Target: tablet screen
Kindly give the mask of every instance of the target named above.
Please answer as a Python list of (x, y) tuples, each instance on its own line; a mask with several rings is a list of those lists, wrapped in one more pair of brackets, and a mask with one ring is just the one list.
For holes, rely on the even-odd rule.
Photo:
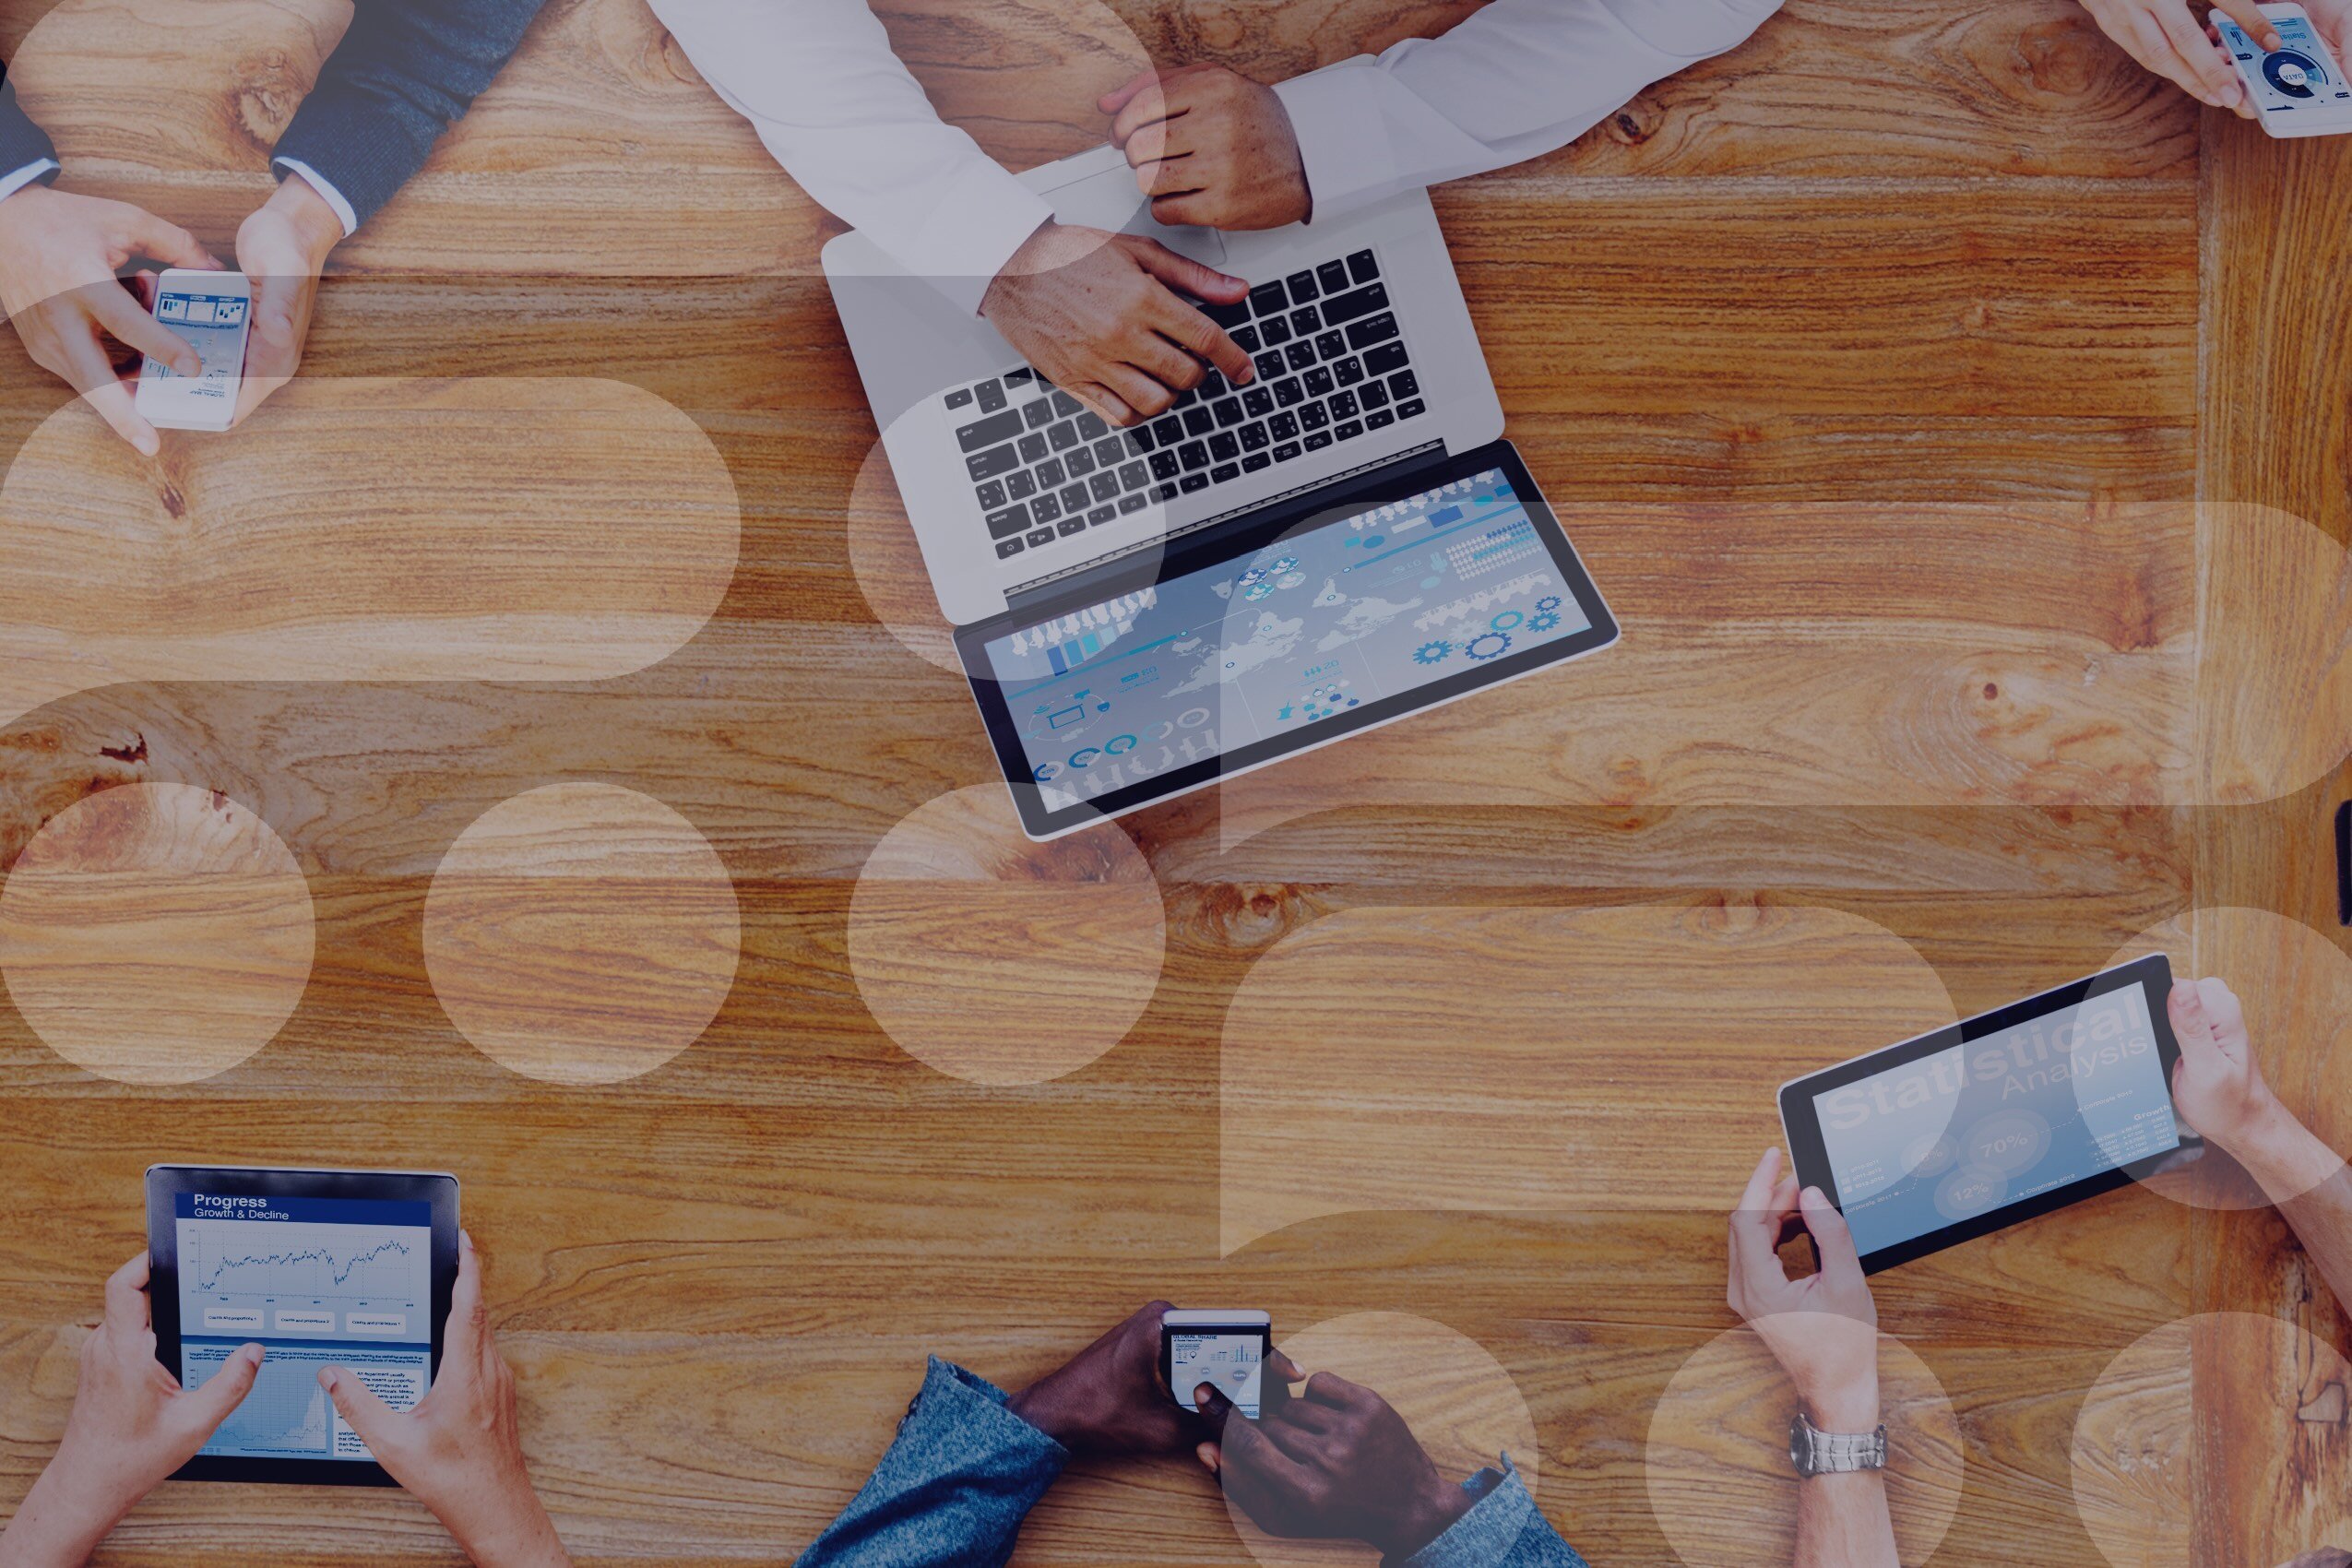
[(1179, 769), (1271, 742), (1286, 751), (1337, 729), (1384, 699), (1415, 695), (1455, 678), (1507, 671), (1507, 660), (1579, 637), (1595, 624), (1509, 472), (1493, 465), (1393, 501), (1342, 511), (1245, 552), (992, 635), (981, 649), (1047, 814), (1067, 812)]
[(184, 1387), (202, 1384), (244, 1343), (259, 1341), (267, 1352), (254, 1388), (200, 1453), (229, 1457), (370, 1460), (367, 1448), (341, 1420), (315, 1379), (322, 1366), (342, 1365), (394, 1408), (407, 1408), (422, 1397), (431, 1377), (432, 1206), (426, 1202), (220, 1194), (197, 1191), (173, 1194)]
[(1833, 1184), (1860, 1253), (1871, 1253), (2179, 1147), (2180, 1140), (2144, 986), (2132, 983), (1819, 1093), (1812, 1098)]

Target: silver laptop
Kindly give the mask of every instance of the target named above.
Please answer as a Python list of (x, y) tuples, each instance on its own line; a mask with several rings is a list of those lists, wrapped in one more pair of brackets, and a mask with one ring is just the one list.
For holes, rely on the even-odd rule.
[[(1023, 174), (1064, 222), (1141, 234), (1253, 285), (1242, 304), (1204, 307), (1254, 359), (1256, 379), (1235, 387), (1215, 373), (1164, 414), (1126, 429), (1111, 426), (1023, 362), (998, 334), (852, 232), (825, 247), (824, 267), (938, 602), (951, 624), (1028, 830), (1047, 837), (1613, 640), (1615, 626), (1502, 433), (1503, 413), (1430, 200), (1418, 190), (1336, 220), (1248, 234), (1167, 227), (1153, 220), (1121, 151), (1107, 146)], [(1245, 660), (1134, 678), (1109, 700), (1092, 673), (1150, 648), (1220, 645), (1241, 606), (1253, 617), (1314, 575), (1292, 650), (1253, 644)], [(1368, 518), (1400, 517), (1399, 506), (1452, 520), (1426, 528), (1409, 560), (1334, 552), (1363, 544)], [(1479, 624), (1453, 616), (1443, 636), (1388, 609), (1443, 598), (1457, 572)], [(1287, 700), (1287, 683), (1329, 685), (1338, 647), (1355, 642), (1360, 684), (1344, 703)], [(1446, 554), (1448, 535), (1464, 529), (1497, 534), (1495, 548)], [(1299, 529), (1333, 529), (1327, 551), (1288, 547)], [(1382, 598), (1353, 594), (1360, 570), (1383, 576)]]

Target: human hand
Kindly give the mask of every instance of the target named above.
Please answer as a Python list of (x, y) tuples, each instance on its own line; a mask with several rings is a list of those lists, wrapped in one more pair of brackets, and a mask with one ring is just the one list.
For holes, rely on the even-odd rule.
[(1270, 229), (1305, 220), (1311, 215), (1312, 198), (1294, 127), (1275, 90), (1222, 66), (1196, 64), (1163, 74), (1146, 69), (1099, 101), (1100, 111), (1113, 117), (1110, 139), (1124, 152), (1157, 220), (1166, 224), (1194, 224), (1228, 230)]
[(342, 1416), (386, 1471), (435, 1515), (479, 1568), (566, 1568), (570, 1560), (531, 1486), (520, 1447), (513, 1375), (496, 1348), (482, 1297), (479, 1259), (469, 1237), (461, 1231), (459, 1260), (438, 1375), (422, 1399), (409, 1411), (394, 1411), (346, 1368), (324, 1367), (317, 1377)]
[(2175, 981), (2167, 1007), (2180, 1051), (2171, 1087), (2175, 1105), (2192, 1128), (2239, 1161), (2275, 1199), (2283, 1201), (2310, 1192), (2334, 1178), (2344, 1162), (2281, 1102), (2264, 1082), (2253, 1052), (2239, 1001), (2219, 979)]
[(1197, 1443), (1205, 1431), (1197, 1417), (1174, 1404), (1160, 1372), (1161, 1318), (1171, 1306), (1157, 1300), (1137, 1310), (1063, 1366), (1011, 1397), (1008, 1408), (1079, 1456), (1129, 1456), (1182, 1452)]
[(240, 267), (255, 283), (256, 291), (235, 420), (239, 423), (294, 374), (299, 364), (326, 260), (343, 234), (340, 220), (327, 201), (300, 174), (290, 174), (263, 206), (246, 218), (238, 232), (236, 250)]
[(140, 256), (184, 268), (218, 269), (220, 264), (186, 232), (129, 204), (62, 192), (33, 183), (0, 201), (0, 300), (33, 362), (71, 384), (118, 434), (148, 457), (160, 450), (160, 437), (135, 408), (136, 366), (127, 378), (116, 371), (109, 337), (144, 354), (151, 354), (183, 374), (201, 374), (201, 358), (190, 345), (153, 319), (145, 304), (118, 279), (118, 269)]
[(2175, 980), (2168, 999), (2168, 1012), (2181, 1051), (2170, 1084), (2175, 1103), (2187, 1122), (2203, 1136), (2234, 1154), (2283, 1111), (2262, 1075), (2251, 1047), (2240, 1003), (2222, 980)]
[(252, 1387), (264, 1351), (249, 1343), (229, 1357), (210, 1379), (187, 1391), (157, 1359), (147, 1290), (150, 1260), (143, 1249), (106, 1281), (103, 1320), (82, 1347), (76, 1396), (60, 1445), (0, 1539), (0, 1568), (45, 1568), (82, 1563), (135, 1503), (196, 1455)]
[[(1195, 1450), (1204, 1466), (1219, 1477), (1229, 1497), (1261, 1528), (1281, 1538), (1365, 1539), (1392, 1560), (1410, 1555), (1455, 1523), (1475, 1501), (1460, 1485), (1445, 1480), (1401, 1416), (1379, 1394), (1326, 1372), (1313, 1374), (1297, 1397), (1264, 1400), (1262, 1420), (1247, 1420), (1212, 1384), (1201, 1384), (1193, 1397), (1211, 1424), (1213, 1439)], [(1295, 1382), (1300, 1370), (1280, 1358), (1280, 1376)]]
[(2352, 52), (2352, 0), (2303, 0), (2304, 7), (2315, 29), (2340, 65), (2344, 64), (2347, 53)]
[[(2144, 67), (2173, 81), (2203, 101), (2252, 118), (2256, 113), (2227, 50), (2221, 45), (2217, 29), (2192, 17), (2187, 0), (2084, 0), (2085, 6), (2102, 30)], [(2275, 50), (2282, 43), (2275, 24), (2262, 13), (2257, 0), (2217, 0), (2214, 7), (2235, 21), (2265, 51)]]
[(1247, 296), (1247, 282), (1212, 270), (1144, 238), (1048, 221), (1025, 242), (992, 281), (982, 301), (982, 313), (1031, 365), (1115, 424), (1131, 424), (1168, 410), (1177, 392), (1201, 383), (1206, 361), (1238, 386), (1255, 374), (1249, 356), (1219, 327), (1170, 290), (1228, 305)]
[[(1766, 1149), (1729, 1220), (1729, 1306), (1761, 1338), (1790, 1377), (1816, 1428), (1832, 1432), (1869, 1432), (1880, 1423), (1875, 1308), (1847, 1224), (1818, 1187), (1800, 1189), (1794, 1174), (1783, 1175), (1777, 1147)], [(1800, 1230), (1810, 1232), (1820, 1258), (1819, 1272), (1800, 1279), (1789, 1279), (1777, 1254), (1778, 1245)]]

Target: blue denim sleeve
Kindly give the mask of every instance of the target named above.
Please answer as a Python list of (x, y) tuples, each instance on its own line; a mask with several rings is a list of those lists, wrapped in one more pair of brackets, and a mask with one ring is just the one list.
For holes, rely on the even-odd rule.
[(1463, 1485), (1479, 1499), (1471, 1508), (1443, 1534), (1390, 1568), (1589, 1568), (1583, 1558), (1565, 1542), (1538, 1508), (1506, 1455), (1500, 1468), (1489, 1467), (1469, 1478)]
[(1058, 1443), (1009, 1410), (1004, 1391), (968, 1372), (932, 1357), (922, 1385), (873, 1475), (851, 1502), (797, 1562), (797, 1568), (925, 1568), (949, 1564), (1000, 1568), (1010, 1556), (1025, 1516), (1063, 1471), (1070, 1455)]
[(463, 114), (514, 53), (544, 0), (359, 0), (350, 27), (274, 148), (274, 156), (314, 168), (340, 192), (362, 224), (419, 170), (442, 134)]

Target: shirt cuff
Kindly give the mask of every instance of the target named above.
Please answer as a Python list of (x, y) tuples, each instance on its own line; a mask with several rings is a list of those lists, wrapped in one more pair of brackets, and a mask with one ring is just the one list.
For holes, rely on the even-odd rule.
[(925, 221), (919, 267), (931, 282), (969, 315), (979, 316), (987, 291), (1013, 255), (1055, 213), (1045, 198), (1000, 170), (1001, 178), (976, 180), (957, 185), (956, 196), (934, 210)]
[(28, 185), (44, 181), (60, 172), (61, 164), (53, 158), (44, 158), (26, 165), (0, 179), (0, 200), (4, 200)]
[(344, 237), (350, 238), (360, 225), (354, 208), (339, 190), (307, 163), (291, 157), (277, 157), (272, 160), (272, 170), (300, 177), (331, 207), (340, 222)]
[(901, 1442), (912, 1435), (919, 1443), (929, 1432), (952, 1433), (957, 1445), (1004, 1453), (1016, 1461), (1034, 1464), (1050, 1477), (1059, 1475), (1071, 1455), (1056, 1440), (1009, 1409), (1009, 1396), (991, 1382), (956, 1365), (932, 1357), (928, 1360), (925, 1379), (901, 1423), (898, 1435)]
[(1336, 214), (1385, 193), (1396, 179), (1397, 161), (1376, 98), (1381, 74), (1373, 56), (1361, 55), (1275, 84), (1274, 90), (1288, 114), (1298, 146), (1311, 200), (1311, 220)]
[(1506, 1454), (1500, 1467), (1484, 1468), (1463, 1484), (1479, 1501), (1448, 1528), (1408, 1557), (1390, 1564), (1388, 1568), (1489, 1568), (1506, 1560), (1523, 1534), (1539, 1517), (1534, 1503)]

